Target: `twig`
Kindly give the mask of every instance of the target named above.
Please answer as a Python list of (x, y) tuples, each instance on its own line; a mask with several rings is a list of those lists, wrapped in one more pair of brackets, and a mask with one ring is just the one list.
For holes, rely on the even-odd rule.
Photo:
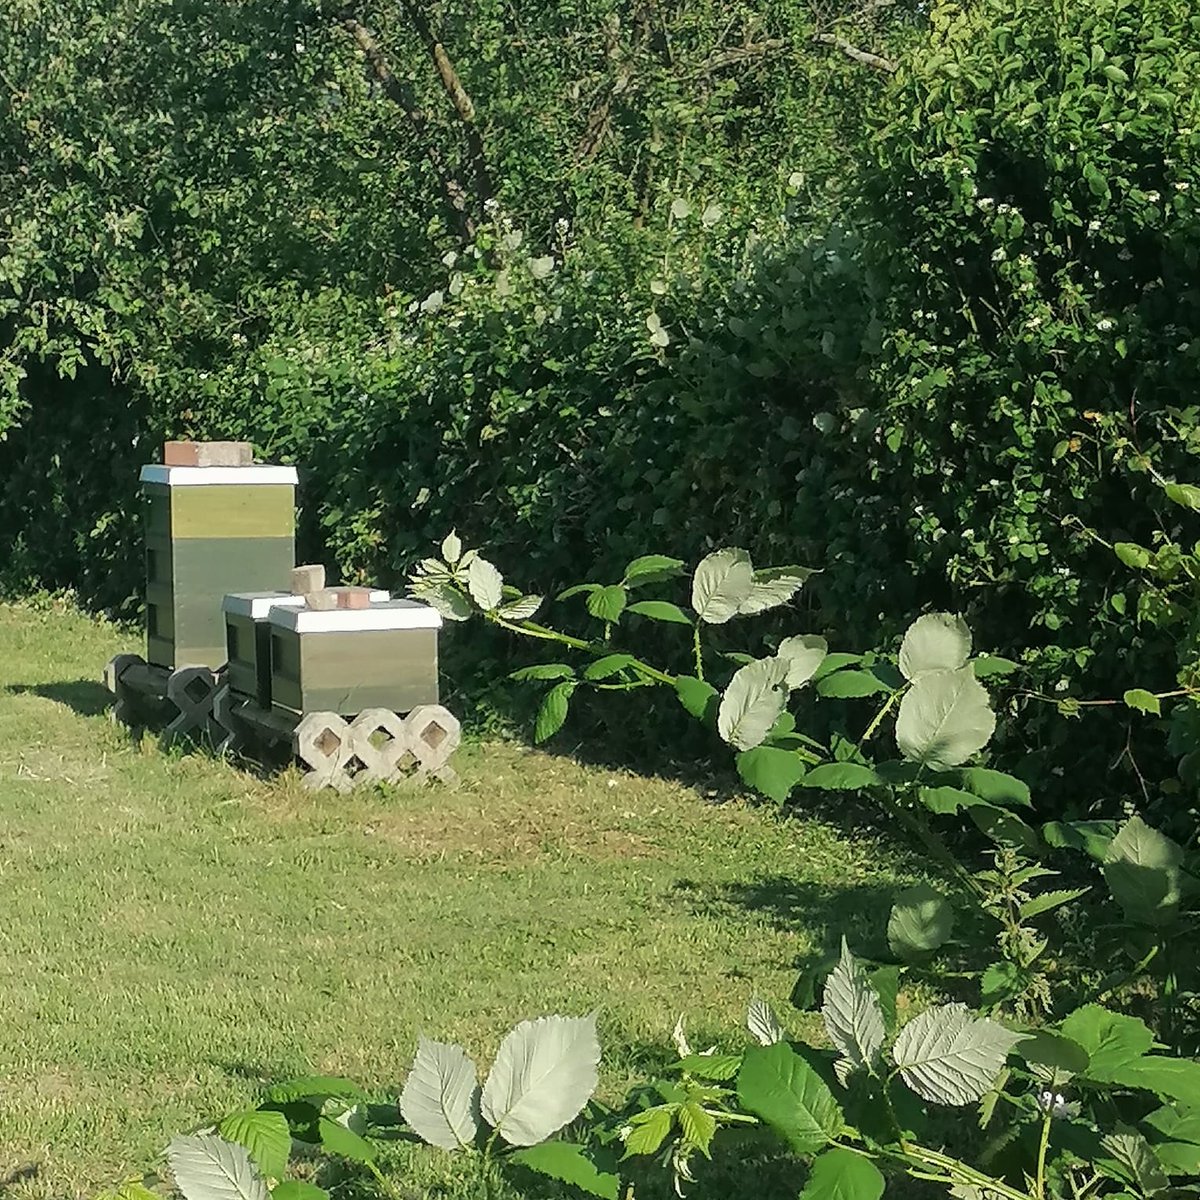
[(862, 64), (889, 73), (897, 71), (897, 65), (894, 61), (856, 47), (839, 35), (828, 33), (815, 34), (813, 40), (819, 43), (832, 46), (850, 58)]

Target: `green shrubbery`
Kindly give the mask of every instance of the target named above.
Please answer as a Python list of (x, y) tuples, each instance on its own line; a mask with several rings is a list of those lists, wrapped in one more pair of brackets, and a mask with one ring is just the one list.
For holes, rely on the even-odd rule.
[[(863, 120), (886, 76), (807, 42), (814, 20), (788, 3), (761, 18), (706, 5), (671, 9), (657, 32), (604, 7), (538, 16), (518, 46), (498, 37), (499, 9), (468, 25), (447, 8), (445, 38), (475, 104), (490, 165), (488, 188), (475, 187), (472, 156), (415, 33), (396, 14), (364, 13), (434, 119), (429, 143), (470, 187), (472, 237), (457, 237), (432, 164), (335, 20), (281, 3), (219, 28), (197, 10), (154, 53), (169, 86), (148, 103), (138, 45), (95, 18), (77, 44), (41, 38), (34, 5), (17, 6), (0, 49), (15, 99), (3, 111), (9, 152), (1, 183), (9, 200), (7, 362), (24, 364), (26, 416), (0, 447), (0, 555), (8, 580), (76, 585), (109, 604), (134, 592), (132, 477), (164, 433), (251, 437), (263, 453), (302, 464), (308, 552), (327, 546), (345, 570), (392, 582), (451, 524), (552, 585), (574, 581), (582, 562), (617, 571), (654, 529), (657, 545), (687, 558), (728, 537), (764, 561), (822, 561), (812, 595), (821, 629), (857, 645), (891, 645), (896, 614), (931, 606), (958, 608), (999, 652), (1022, 653), (1020, 737), (1000, 743), (1029, 778), (1086, 778), (1102, 794), (1159, 774), (1162, 742), (1151, 721), (1108, 707), (1091, 715), (1085, 740), (1057, 717), (1056, 702), (1167, 686), (1176, 668), (1169, 635), (1146, 622), (1140, 588), (1097, 539), (1142, 542), (1181, 523), (1140, 467), (1147, 455), (1166, 478), (1190, 479), (1195, 441), (1197, 207), (1199, 30), (1184, 0), (937, 5), (924, 38), (898, 7), (848, 17), (837, 29), (902, 59), (868, 138)], [(524, 92), (510, 66), (525, 54), (546, 66)], [(36, 54), (67, 56), (71, 73), (37, 71)], [(567, 76), (587, 79), (590, 100), (555, 90)], [(230, 81), (219, 104), (200, 85), (213, 71)]]

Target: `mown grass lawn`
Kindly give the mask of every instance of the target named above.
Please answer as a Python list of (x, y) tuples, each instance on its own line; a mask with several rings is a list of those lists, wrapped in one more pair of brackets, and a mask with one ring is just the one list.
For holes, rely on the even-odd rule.
[[(135, 745), (108, 717), (98, 675), (112, 653), (137, 646), (137, 637), (60, 607), (0, 607), (0, 1178), (29, 1162), (38, 1174), (11, 1186), (10, 1197), (82, 1196), (153, 1163), (169, 1136), (258, 1097), (265, 1083), (308, 1070), (352, 1074), (387, 1098), (401, 1085), (419, 1032), (462, 1041), (485, 1063), (510, 1025), (536, 1014), (601, 1012), (603, 1094), (615, 1098), (648, 1065), (660, 1061), (681, 1012), (697, 1041), (736, 1039), (748, 999), (759, 993), (785, 1013), (797, 966), (846, 931), (864, 948), (879, 947), (892, 886), (909, 873), (902, 858), (872, 834), (817, 819), (780, 821), (770, 810), (739, 801), (716, 804), (677, 782), (582, 766), (571, 759), (504, 744), (468, 744), (460, 754), (461, 786), (338, 795), (307, 793), (292, 771), (268, 780), (199, 753), (164, 753), (152, 738)], [(400, 1195), (501, 1196), (471, 1164), (401, 1145), (393, 1155)], [(715, 1178), (695, 1195), (736, 1195)]]

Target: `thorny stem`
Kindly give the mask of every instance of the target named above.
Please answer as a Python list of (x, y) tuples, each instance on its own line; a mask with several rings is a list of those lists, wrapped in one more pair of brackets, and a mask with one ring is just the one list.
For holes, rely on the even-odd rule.
[(703, 656), (702, 649), (700, 627), (698, 623), (694, 628), (693, 633), (693, 642), (696, 673), (697, 678), (704, 680)]
[[(586, 641), (547, 627), (528, 621), (518, 623), (509, 621), (493, 614), (488, 614), (493, 623), (510, 631), (543, 640), (554, 641), (569, 647), (596, 655), (609, 654), (611, 647), (604, 645)], [(674, 677), (663, 672), (639, 659), (634, 658), (629, 667), (642, 673), (658, 683), (674, 685), (675, 681)]]
[(905, 689), (901, 688), (892, 694), (868, 726), (860, 738), (858, 744), (859, 750), (869, 740)]
[(1038, 1153), (1035, 1187), (1035, 1194), (1036, 1200), (1045, 1200), (1045, 1180), (1046, 1162), (1050, 1136), (1053, 1105), (1053, 1096), (1051, 1096), (1046, 1108), (1043, 1120)]
[(894, 796), (890, 788), (878, 789), (881, 804), (889, 814), (907, 829), (943, 867), (969, 891), (978, 895), (980, 890), (977, 882), (946, 846), (934, 829), (919, 815), (906, 809)]
[(1009, 1200), (1030, 1200), (1029, 1194), (1012, 1188), (1006, 1184), (972, 1168), (959, 1160), (913, 1143), (906, 1143), (902, 1154), (892, 1153), (894, 1157), (938, 1170), (941, 1174), (936, 1176), (912, 1171), (915, 1176), (932, 1179), (941, 1183), (969, 1184)]

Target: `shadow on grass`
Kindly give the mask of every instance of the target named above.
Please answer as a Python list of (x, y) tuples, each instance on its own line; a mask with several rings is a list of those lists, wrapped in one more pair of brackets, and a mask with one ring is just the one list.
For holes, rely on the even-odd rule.
[(101, 683), (91, 680), (79, 679), (38, 685), (6, 685), (4, 691), (11, 695), (35, 695), (66, 706), (82, 716), (96, 716), (108, 710), (112, 702), (112, 695)]
[(887, 955), (885, 930), (896, 888), (889, 883), (845, 885), (807, 882), (783, 875), (764, 875), (747, 882), (721, 883), (682, 879), (673, 884), (673, 895), (697, 914), (736, 918), (748, 912), (764, 917), (773, 928), (786, 931), (804, 930), (817, 945), (834, 953), (844, 934), (859, 953), (871, 957)]

